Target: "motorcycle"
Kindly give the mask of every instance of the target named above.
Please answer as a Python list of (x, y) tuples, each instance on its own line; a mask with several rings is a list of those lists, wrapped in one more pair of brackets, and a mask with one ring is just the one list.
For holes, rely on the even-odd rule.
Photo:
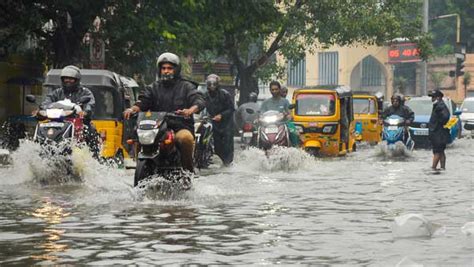
[(153, 175), (159, 175), (171, 182), (180, 182), (185, 190), (189, 189), (191, 185), (191, 178), (185, 175), (181, 162), (181, 155), (179, 150), (176, 145), (175, 133), (170, 127), (174, 122), (186, 120), (184, 116), (166, 112), (139, 112), (137, 120), (138, 151), (134, 180), (134, 187), (138, 186), (140, 182), (148, 178)]
[(382, 138), (386, 143), (389, 150), (394, 150), (397, 148), (397, 144), (402, 144), (404, 148), (408, 149), (409, 151), (413, 150), (415, 144), (410, 135), (409, 131), (405, 131), (405, 120), (401, 117), (396, 115), (392, 115), (384, 120), (384, 125), (382, 133)]
[[(83, 117), (78, 115), (82, 112), (81, 105), (90, 101), (89, 97), (85, 97), (80, 99), (79, 103), (73, 103), (68, 99), (63, 100), (52, 103), (44, 109), (40, 109), (36, 115), (38, 122), (34, 132), (33, 141), (38, 143), (42, 146), (41, 157), (48, 158), (55, 157), (58, 167), (66, 162), (65, 166), (67, 174), (73, 174), (72, 162), (70, 158), (73, 148), (80, 145), (85, 141), (84, 134), (84, 126)], [(31, 103), (35, 103), (37, 99), (32, 95), (27, 95), (26, 100)]]
[(284, 146), (288, 147), (291, 145), (289, 137), (289, 132), (288, 128), (286, 124), (286, 119), (284, 114), (274, 110), (270, 110), (262, 114), (259, 119), (259, 124), (257, 132), (257, 147), (264, 150), (268, 150), (275, 146)]
[(198, 126), (196, 127), (195, 140), (194, 162), (196, 166), (200, 169), (204, 168), (208, 168), (211, 163), (212, 156), (214, 152), (212, 144), (213, 132), (213, 126), (209, 117), (202, 117), (202, 119)]
[[(241, 145), (242, 149), (245, 149), (256, 145), (257, 133), (257, 127), (254, 121), (244, 121), (242, 127), (239, 131), (241, 141)], [(245, 109), (245, 110), (247, 114), (252, 114), (256, 113), (256, 111), (252, 109), (248, 108)]]

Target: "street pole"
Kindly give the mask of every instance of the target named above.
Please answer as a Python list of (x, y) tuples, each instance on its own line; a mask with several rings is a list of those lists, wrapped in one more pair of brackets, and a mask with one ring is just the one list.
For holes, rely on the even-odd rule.
[[(423, 96), (427, 94), (427, 60), (423, 60), (421, 64), (421, 87), (420, 94)], [(423, 34), (428, 32), (429, 14), (429, 0), (424, 0), (423, 3), (423, 26), (422, 30)]]

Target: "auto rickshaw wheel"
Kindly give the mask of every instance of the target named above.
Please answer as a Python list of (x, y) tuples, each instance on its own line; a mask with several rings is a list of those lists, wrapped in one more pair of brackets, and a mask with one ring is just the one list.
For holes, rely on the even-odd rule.
[(306, 147), (305, 150), (309, 155), (315, 157), (319, 157), (320, 155), (320, 148), (314, 147)]

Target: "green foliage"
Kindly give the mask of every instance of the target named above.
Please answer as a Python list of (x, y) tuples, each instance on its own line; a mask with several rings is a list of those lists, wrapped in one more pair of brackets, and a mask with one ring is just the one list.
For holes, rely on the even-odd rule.
[(430, 74), (431, 80), (433, 83), (435, 88), (440, 88), (444, 79), (446, 78), (448, 74), (444, 72), (431, 72)]
[(465, 72), (464, 76), (463, 77), (463, 84), (465, 87), (465, 88), (470, 84), (471, 80), (471, 74), (469, 72)]

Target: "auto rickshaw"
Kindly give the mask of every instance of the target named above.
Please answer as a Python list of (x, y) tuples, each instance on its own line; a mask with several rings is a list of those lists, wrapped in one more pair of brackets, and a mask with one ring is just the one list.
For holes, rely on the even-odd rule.
[[(133, 154), (131, 145), (127, 145), (126, 141), (133, 132), (133, 123), (128, 121), (124, 121), (122, 115), (123, 111), (136, 101), (134, 92), (127, 92), (130, 86), (123, 83), (123, 76), (107, 70), (93, 69), (81, 69), (81, 84), (91, 90), (94, 95), (96, 104), (94, 112), (92, 116), (92, 122), (104, 143), (101, 152), (101, 157), (122, 160)], [(57, 88), (61, 86), (61, 82), (60, 77), (61, 69), (53, 69), (48, 72), (44, 82), (44, 86), (51, 89)]]
[(297, 129), (300, 134), (300, 138), (302, 142), (302, 146), (309, 154), (317, 156), (341, 156), (356, 149), (355, 141), (354, 126), (353, 104), (352, 93), (349, 87), (345, 86), (316, 86), (308, 88), (298, 89), (294, 91), (292, 99), (294, 106), (292, 113), (294, 122)]
[(380, 117), (383, 110), (383, 95), (380, 93), (373, 94), (368, 92), (362, 92), (358, 91), (353, 93), (353, 103), (355, 123), (355, 127), (356, 141), (361, 142), (363, 141), (372, 144), (378, 144), (381, 140), (382, 125), (380, 122)]

